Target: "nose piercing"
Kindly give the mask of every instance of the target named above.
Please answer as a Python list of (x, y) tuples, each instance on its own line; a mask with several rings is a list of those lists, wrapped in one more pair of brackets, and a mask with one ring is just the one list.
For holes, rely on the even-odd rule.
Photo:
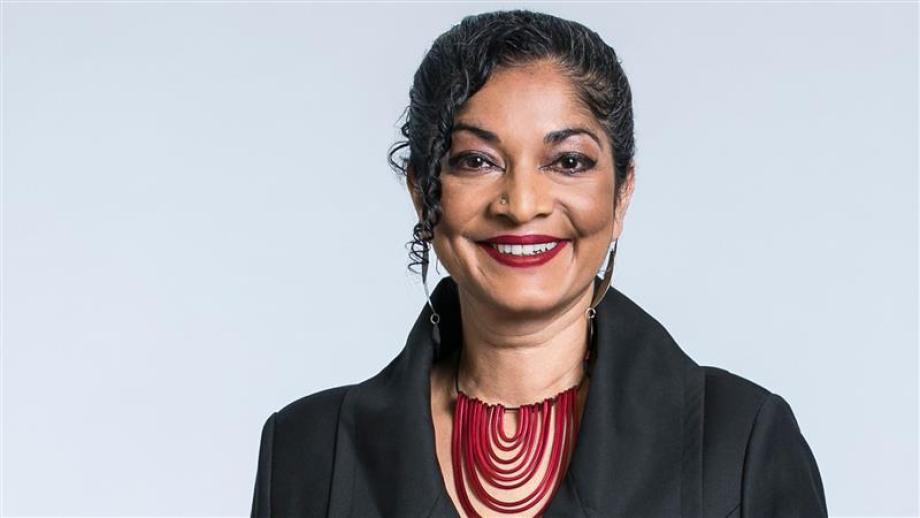
[(500, 199), (500, 204), (505, 205), (507, 205), (508, 201), (505, 195), (502, 195)]

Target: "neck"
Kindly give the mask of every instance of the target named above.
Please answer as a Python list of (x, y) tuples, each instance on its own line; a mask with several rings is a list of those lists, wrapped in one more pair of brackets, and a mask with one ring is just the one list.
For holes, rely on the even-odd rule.
[(460, 300), (463, 340), (457, 383), (464, 393), (488, 403), (499, 403), (507, 407), (512, 407), (539, 402), (579, 383), (583, 375), (583, 362), (587, 349), (587, 321), (585, 313), (590, 304), (593, 291), (593, 282), (583, 294), (550, 316), (516, 319), (497, 314), (460, 291)]

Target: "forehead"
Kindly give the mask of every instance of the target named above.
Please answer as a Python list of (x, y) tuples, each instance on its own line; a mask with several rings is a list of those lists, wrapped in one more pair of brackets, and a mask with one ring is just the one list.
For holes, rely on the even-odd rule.
[(547, 61), (541, 61), (522, 66), (496, 69), (479, 91), (469, 98), (455, 117), (455, 123), (465, 122), (485, 127), (499, 136), (503, 142), (518, 139), (543, 138), (545, 134), (564, 127), (579, 126), (601, 130), (600, 126), (588, 107), (579, 99), (576, 88), (572, 81), (561, 72), (557, 65)]

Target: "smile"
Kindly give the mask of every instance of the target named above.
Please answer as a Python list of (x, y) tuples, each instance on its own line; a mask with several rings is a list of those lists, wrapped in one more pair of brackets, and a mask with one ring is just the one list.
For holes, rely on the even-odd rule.
[(514, 267), (535, 267), (546, 263), (558, 254), (567, 244), (569, 240), (559, 240), (540, 243), (526, 244), (516, 244), (481, 242), (477, 243), (496, 261), (504, 265)]
[(490, 243), (490, 245), (501, 253), (504, 254), (519, 256), (530, 256), (543, 253), (556, 247), (559, 243), (555, 241), (552, 242), (528, 245), (512, 244), (500, 244)]

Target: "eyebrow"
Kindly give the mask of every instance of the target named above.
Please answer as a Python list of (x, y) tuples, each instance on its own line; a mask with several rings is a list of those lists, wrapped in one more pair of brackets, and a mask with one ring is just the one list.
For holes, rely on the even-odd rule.
[[(549, 144), (556, 144), (574, 135), (583, 134), (592, 138), (602, 149), (603, 146), (598, 136), (592, 131), (583, 127), (571, 127), (549, 132), (544, 138), (544, 143)], [(454, 124), (452, 132), (463, 131), (467, 131), (490, 143), (501, 143), (500, 138), (494, 133), (490, 131), (472, 124), (462, 122)]]

